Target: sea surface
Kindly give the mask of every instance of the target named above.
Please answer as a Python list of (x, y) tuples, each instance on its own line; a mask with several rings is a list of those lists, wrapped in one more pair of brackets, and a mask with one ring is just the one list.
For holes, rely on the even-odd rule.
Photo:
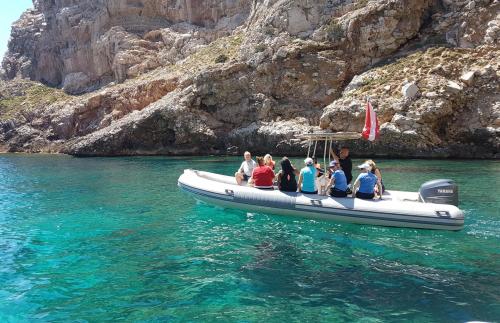
[(236, 210), (226, 210), (199, 203), (178, 190), (177, 178), (186, 167), (233, 175), (240, 163), (240, 158), (170, 158), (166, 157), (92, 158), (79, 159), (66, 156), (23, 155), (0, 155), (0, 322), (94, 322), (111, 321), (154, 322), (344, 322), (433, 322), (500, 321), (500, 161), (379, 160), (385, 183), (389, 189), (416, 191), (423, 181), (438, 178), (452, 178), (460, 185), (460, 206), (466, 213), (465, 228), (459, 232), (406, 229), (323, 222), (265, 214), (251, 214)]

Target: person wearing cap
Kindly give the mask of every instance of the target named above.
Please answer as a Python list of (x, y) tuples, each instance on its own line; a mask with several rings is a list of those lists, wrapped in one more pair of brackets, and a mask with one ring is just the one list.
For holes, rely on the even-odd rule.
[[(352, 174), (352, 161), (349, 155), (349, 147), (345, 146), (342, 146), (339, 153), (340, 157), (339, 155), (338, 157), (334, 150), (330, 149), (330, 154), (334, 160), (335, 160), (340, 163), (340, 168), (344, 171), (347, 181), (348, 186), (350, 185), (353, 177)], [(348, 187), (348, 192), (349, 194), (350, 190)]]
[[(358, 167), (362, 172), (357, 178), (354, 182), (352, 192), (353, 190), (353, 194), (356, 198), (365, 199), (373, 199), (375, 195), (374, 192), (376, 186), (378, 186), (380, 192), (382, 192), (382, 188), (380, 187), (380, 183), (376, 175), (371, 172), (371, 167), (368, 163), (364, 163), (358, 166)], [(382, 199), (382, 195), (380, 195), (380, 199)]]
[(330, 181), (327, 187), (327, 191), (330, 187), (329, 195), (333, 197), (347, 197), (347, 188), (348, 190), (347, 181), (344, 171), (340, 169), (340, 165), (338, 161), (334, 160), (329, 163)]
[(298, 191), (307, 194), (317, 194), (316, 181), (317, 171), (315, 167), (314, 168), (314, 163), (313, 159), (308, 157), (304, 161), (305, 167), (301, 169), (299, 176), (298, 184)]

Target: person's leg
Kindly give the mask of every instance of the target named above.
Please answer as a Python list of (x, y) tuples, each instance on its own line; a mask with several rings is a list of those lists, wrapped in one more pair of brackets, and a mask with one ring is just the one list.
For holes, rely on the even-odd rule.
[(356, 191), (356, 197), (362, 199), (368, 199), (366, 200), (372, 199), (374, 198), (374, 194), (373, 193), (371, 194), (363, 193), (358, 191), (357, 193)]
[(242, 179), (243, 181), (243, 176), (240, 172), (236, 172), (235, 174), (235, 178), (238, 185), (241, 185)]
[(347, 193), (343, 191), (337, 190), (333, 189), (335, 190), (331, 190), (330, 195), (333, 197), (347, 197)]

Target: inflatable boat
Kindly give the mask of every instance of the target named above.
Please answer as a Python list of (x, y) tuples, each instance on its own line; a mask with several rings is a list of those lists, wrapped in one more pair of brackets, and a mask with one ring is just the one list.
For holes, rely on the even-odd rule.
[(178, 178), (178, 186), (184, 191), (192, 195), (199, 200), (222, 207), (239, 209), (251, 212), (258, 212), (292, 216), (298, 216), (318, 220), (328, 220), (362, 224), (425, 229), (458, 230), (463, 229), (464, 221), (464, 214), (458, 207), (458, 190), (456, 184), (449, 180), (435, 180), (423, 184), (418, 192), (386, 191), (383, 195), (383, 199), (365, 200), (350, 197), (342, 198), (335, 198), (322, 195), (293, 192), (282, 192), (276, 189), (272, 190), (262, 190), (245, 185), (238, 185), (233, 177), (202, 171), (188, 169)]

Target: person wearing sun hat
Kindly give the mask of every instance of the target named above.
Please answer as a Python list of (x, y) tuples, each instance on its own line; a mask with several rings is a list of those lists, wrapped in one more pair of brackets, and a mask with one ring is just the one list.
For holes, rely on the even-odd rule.
[(330, 181), (326, 189), (330, 188), (329, 194), (333, 197), (347, 197), (347, 192), (348, 186), (346, 176), (344, 172), (340, 167), (340, 163), (336, 160), (334, 160), (329, 163)]
[[(374, 192), (375, 186), (378, 186), (380, 192), (382, 192), (382, 188), (380, 187), (380, 183), (376, 175), (371, 172), (372, 167), (366, 162), (357, 167), (363, 172), (358, 176), (353, 185), (353, 197), (364, 199), (373, 199), (375, 195)], [(380, 199), (382, 199), (382, 195), (380, 195)]]
[(317, 171), (314, 166), (314, 162), (313, 159), (308, 157), (304, 161), (305, 167), (301, 169), (297, 186), (298, 186), (298, 191), (307, 194), (317, 194), (318, 192), (316, 186), (316, 181)]

